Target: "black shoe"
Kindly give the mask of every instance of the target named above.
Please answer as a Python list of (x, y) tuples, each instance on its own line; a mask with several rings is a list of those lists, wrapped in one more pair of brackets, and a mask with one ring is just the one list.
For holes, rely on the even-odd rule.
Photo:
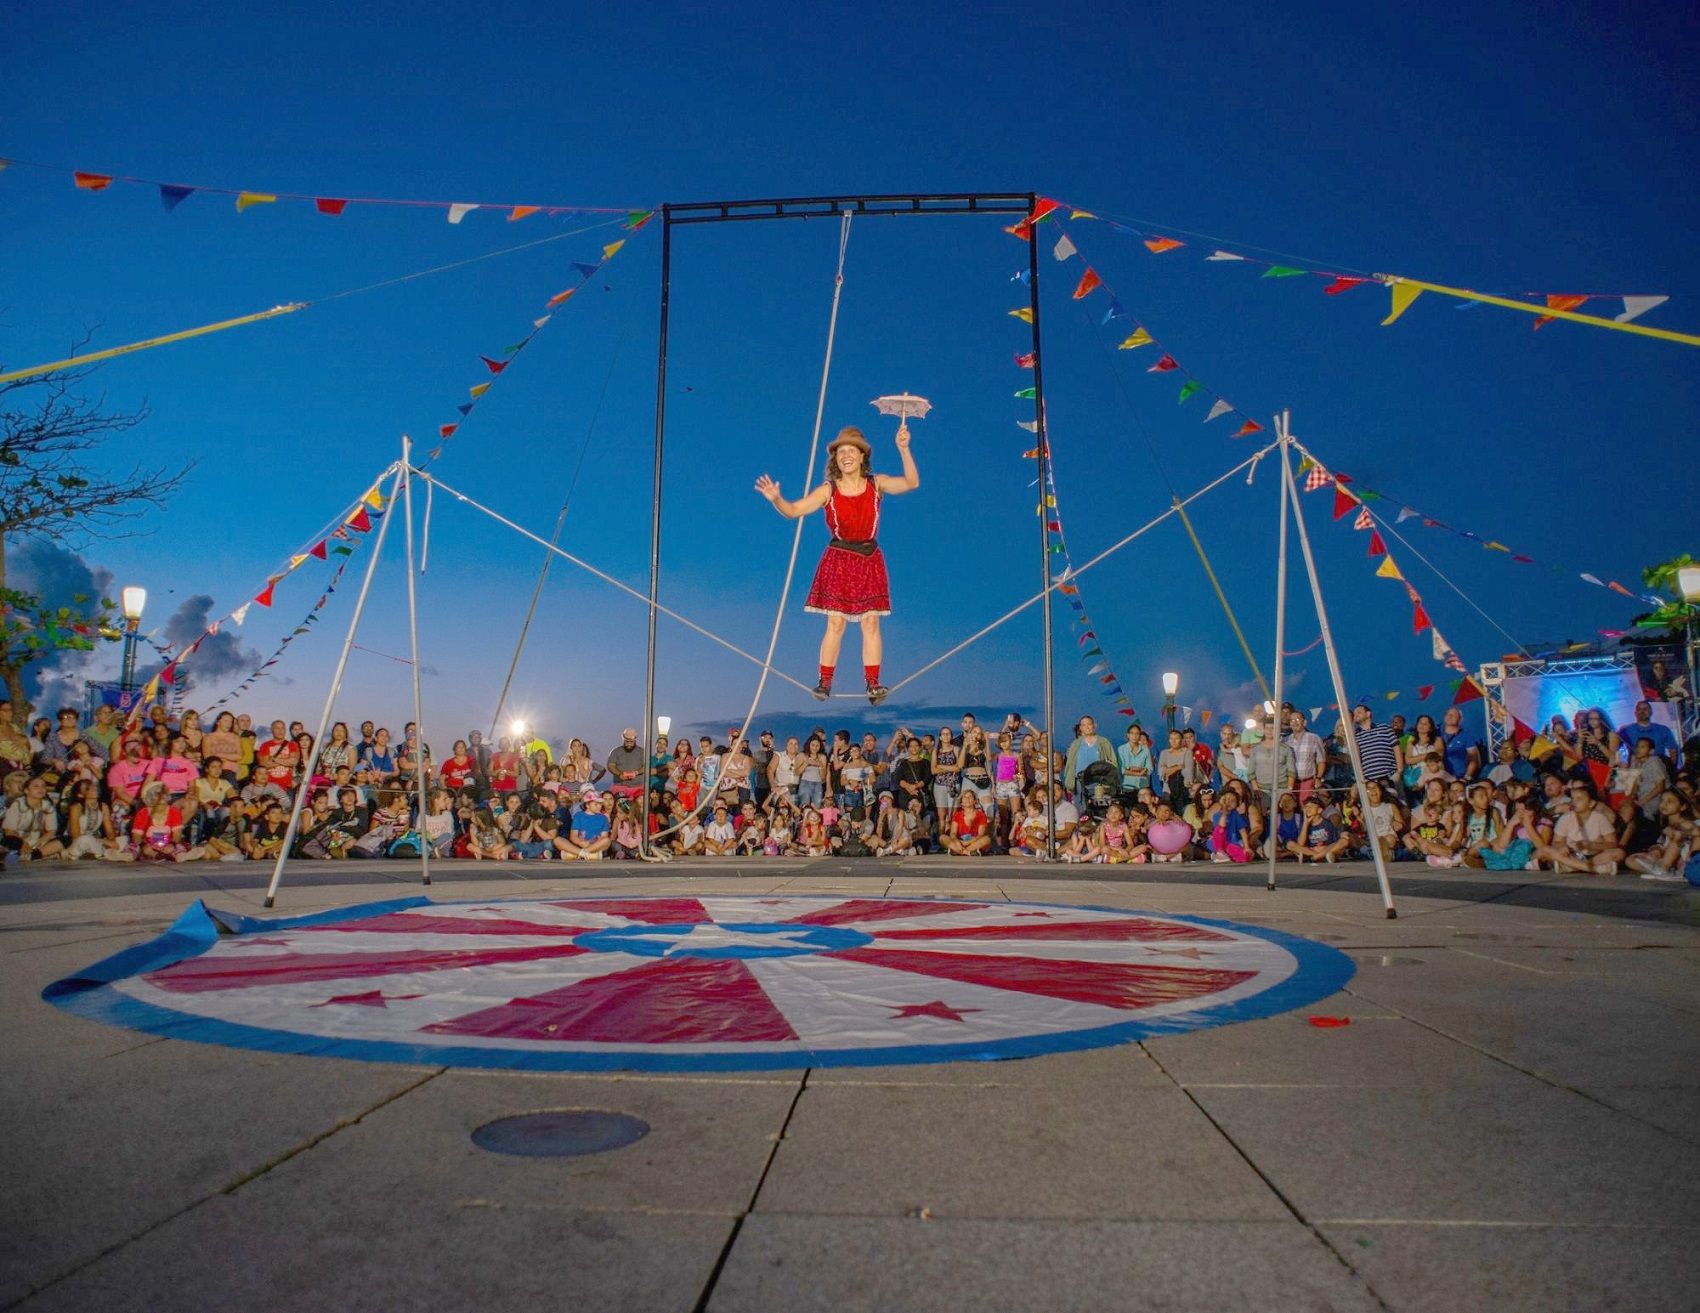
[(877, 706), (885, 700), (890, 691), (886, 686), (876, 683), (868, 685), (867, 692), (870, 703)]
[(824, 701), (829, 699), (831, 695), (831, 686), (824, 681), (820, 681), (812, 691), (815, 699), (819, 701)]

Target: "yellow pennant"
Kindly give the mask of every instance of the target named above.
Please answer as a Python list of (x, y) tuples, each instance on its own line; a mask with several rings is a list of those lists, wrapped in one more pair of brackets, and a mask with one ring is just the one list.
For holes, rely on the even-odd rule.
[(362, 501), (374, 509), (382, 510), (383, 506), (383, 498), (375, 484), (363, 497)]
[(480, 397), (488, 390), (490, 383), (486, 382), (469, 388), (469, 393), (472, 398), (476, 399)]
[(274, 203), (278, 200), (276, 194), (271, 194), (243, 191), (238, 196), (235, 203), (236, 210), (240, 213), (254, 205)]
[(1031, 324), (1033, 320), (1032, 311), (1030, 307), (1023, 307), (1007, 312), (1013, 317), (1015, 317), (1025, 323)]
[(625, 245), (625, 239), (621, 239), (605, 246), (602, 253), (602, 259), (605, 263)]
[(1390, 283), (1391, 301), (1391, 312), (1382, 322), (1383, 326), (1391, 325), (1404, 313), (1421, 293), (1423, 289), (1405, 281)]
[(1084, 218), (1089, 219), (1096, 219), (1098, 216), (1091, 212), (1083, 209), (1075, 209), (1071, 211), (1071, 220)]
[(1504, 545), (1496, 541), (1490, 541), (1485, 544), (1485, 549), (1509, 553), (1510, 549)]
[(1151, 343), (1154, 339), (1143, 327), (1139, 327), (1123, 341), (1119, 345), (1118, 349), (1135, 349)]
[(298, 567), (309, 558), (306, 554), (295, 554), (290, 557), (290, 564), (292, 570)]
[(1538, 735), (1530, 742), (1530, 757), (1538, 757), (1543, 756), (1555, 750), (1558, 745), (1544, 735)]
[(1402, 580), (1403, 576), (1396, 565), (1392, 557), (1387, 556), (1375, 573), (1377, 577)]

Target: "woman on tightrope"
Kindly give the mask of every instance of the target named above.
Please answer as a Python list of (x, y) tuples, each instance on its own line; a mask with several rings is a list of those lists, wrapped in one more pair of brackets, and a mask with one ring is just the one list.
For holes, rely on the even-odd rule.
[(828, 617), (820, 651), (819, 681), (813, 692), (817, 701), (829, 698), (844, 632), (852, 618), (860, 623), (865, 680), (870, 703), (878, 705), (890, 692), (879, 680), (882, 648), (878, 618), (890, 612), (889, 586), (884, 559), (876, 539), (882, 496), (910, 492), (919, 486), (919, 476), (910, 448), (910, 434), (905, 421), (897, 431), (896, 442), (903, 469), (902, 476), (871, 474), (871, 447), (860, 430), (852, 425), (841, 429), (828, 448), (828, 480), (795, 503), (784, 499), (777, 483), (764, 473), (754, 486), (785, 518), (798, 518), (824, 507), (831, 539), (820, 561), (804, 609)]

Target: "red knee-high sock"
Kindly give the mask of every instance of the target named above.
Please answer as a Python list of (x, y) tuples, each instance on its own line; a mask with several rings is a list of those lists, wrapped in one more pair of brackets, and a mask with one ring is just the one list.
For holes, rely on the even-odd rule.
[(880, 665), (876, 663), (874, 664), (864, 664), (864, 668), (866, 683), (871, 687), (879, 684)]
[(819, 666), (821, 685), (830, 688), (832, 684), (836, 666), (823, 664)]

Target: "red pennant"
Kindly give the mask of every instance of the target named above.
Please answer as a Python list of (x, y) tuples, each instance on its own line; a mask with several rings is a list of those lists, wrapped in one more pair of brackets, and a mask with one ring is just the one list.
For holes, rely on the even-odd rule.
[(358, 532), (365, 533), (370, 531), (372, 526), (365, 506), (361, 505), (347, 522), (348, 527), (352, 528)]
[(160, 673), (160, 677), (163, 683), (167, 685), (174, 685), (176, 677), (176, 663), (172, 663), (164, 667)]
[(1254, 420), (1246, 419), (1243, 425), (1233, 436), (1236, 438), (1247, 436), (1251, 434), (1263, 431), (1263, 426)]
[(1043, 219), (1060, 207), (1060, 202), (1047, 198), (1038, 198), (1035, 204), (1033, 212), (1028, 216), (1027, 223), (1035, 223)]
[(1019, 223), (1004, 228), (1005, 232), (1023, 241), (1029, 241), (1033, 235), (1029, 220), (1024, 220)]
[(319, 213), (331, 215), (341, 215), (349, 201), (347, 199), (337, 198), (315, 198), (315, 207)]
[(1420, 686), (1417, 691), (1420, 700), (1426, 701), (1430, 696), (1434, 689), (1434, 685), (1428, 685)]
[(1178, 369), (1178, 362), (1170, 355), (1165, 354), (1152, 366), (1145, 372), (1168, 372)]
[(275, 581), (268, 583), (265, 589), (254, 597), (253, 601), (268, 608), (273, 604), (272, 599)]
[(458, 429), (458, 424), (445, 424), (440, 426), (440, 438), (445, 440), (451, 436)]
[(77, 188), (86, 190), (95, 191), (103, 190), (110, 186), (113, 180), (111, 176), (79, 171), (73, 171), (74, 182)]
[(575, 286), (574, 288), (569, 288), (555, 295), (548, 300), (546, 304), (546, 308), (553, 308), (567, 301), (578, 290)]
[(1021, 368), (1034, 368), (1036, 359), (1036, 352), (1023, 353), (1016, 353), (1014, 358), (1017, 366)]
[(1533, 563), (1533, 558), (1522, 554), (1513, 554), (1512, 558), (1515, 563)]
[(1413, 633), (1418, 634), (1431, 627), (1431, 623), (1421, 603), (1414, 604), (1413, 613)]
[(1346, 276), (1336, 275), (1331, 283), (1323, 289), (1326, 295), (1336, 296), (1361, 284), (1366, 280), (1361, 278)]
[(327, 560), (327, 541), (321, 540), (309, 549), (309, 554), (318, 559), (323, 560)]
[(487, 357), (479, 357), (487, 367), (491, 374), (500, 374), (507, 366), (507, 362), (493, 360)]
[(1513, 716), (1512, 740), (1518, 745), (1530, 741), (1536, 737), (1535, 731), (1527, 724)]
[(1459, 705), (1482, 699), (1484, 695), (1483, 691), (1472, 678), (1466, 675), (1460, 683), (1459, 687), (1454, 696), (1452, 705)]
[(1373, 558), (1385, 555), (1387, 550), (1378, 530), (1372, 529), (1369, 545), (1368, 556)]
[(1339, 520), (1351, 512), (1353, 508), (1359, 504), (1357, 500), (1341, 486), (1337, 476), (1335, 487), (1333, 518)]
[(1307, 1018), (1310, 1025), (1317, 1028), (1339, 1028), (1351, 1025), (1351, 1018), (1347, 1016), (1335, 1016), (1313, 1015)]
[(1088, 267), (1079, 282), (1073, 294), (1073, 299), (1079, 300), (1085, 297), (1102, 284), (1102, 279), (1092, 268)]
[(1185, 244), (1170, 237), (1159, 237), (1145, 240), (1143, 244), (1153, 253), (1162, 253), (1179, 248)]

